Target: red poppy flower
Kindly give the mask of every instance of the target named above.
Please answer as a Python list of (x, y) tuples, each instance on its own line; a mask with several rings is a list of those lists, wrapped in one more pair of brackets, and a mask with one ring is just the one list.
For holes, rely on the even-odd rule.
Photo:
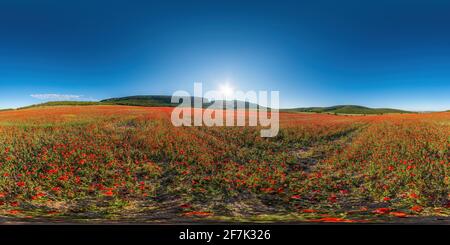
[(192, 207), (191, 206), (190, 204), (183, 204), (179, 206), (182, 208), (185, 209)]
[(331, 217), (327, 217), (323, 218), (310, 220), (308, 220), (312, 222), (316, 222), (333, 223), (353, 223), (358, 221), (356, 221), (347, 219)]
[(329, 201), (333, 203), (337, 201), (337, 196), (335, 194), (331, 194), (328, 199)]
[(394, 216), (396, 217), (403, 218), (407, 217), (407, 214), (403, 212), (390, 212), (389, 214)]
[(66, 175), (62, 175), (64, 176), (60, 176), (58, 179), (62, 181), (66, 181), (70, 178)]
[(25, 186), (25, 182), (18, 182), (15, 184), (19, 187), (24, 187)]
[(210, 216), (213, 214), (210, 212), (194, 211), (190, 212), (188, 212), (184, 213), (184, 216), (199, 216), (203, 217)]
[(413, 193), (412, 193), (408, 196), (413, 199), (417, 199), (419, 196), (417, 194)]
[(112, 196), (115, 194), (111, 191), (113, 190), (108, 190), (102, 193), (106, 196)]
[(375, 210), (374, 209), (373, 213), (378, 214), (386, 214), (390, 212), (392, 210), (389, 208), (379, 208)]
[(422, 212), (423, 211), (423, 207), (419, 206), (420, 205), (416, 205), (412, 207), (411, 206), (410, 210), (416, 212)]
[(20, 213), (22, 212), (19, 210), (10, 210), (7, 212), (14, 215)]

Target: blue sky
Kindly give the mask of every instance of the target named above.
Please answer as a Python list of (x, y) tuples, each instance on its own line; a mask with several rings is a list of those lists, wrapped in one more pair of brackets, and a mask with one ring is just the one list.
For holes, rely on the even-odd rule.
[(170, 94), (179, 89), (192, 91), (194, 82), (203, 82), (205, 89), (216, 89), (226, 81), (239, 90), (279, 90), (281, 107), (326, 106), (340, 104), (356, 104), (374, 107), (390, 107), (417, 110), (437, 110), (450, 109), (450, 1), (327, 1), (323, 0), (303, 1), (163, 1), (50, 1), (1, 0), (0, 8), (0, 108), (15, 107), (46, 101), (44, 94), (64, 95), (68, 98), (85, 100), (143, 94)]

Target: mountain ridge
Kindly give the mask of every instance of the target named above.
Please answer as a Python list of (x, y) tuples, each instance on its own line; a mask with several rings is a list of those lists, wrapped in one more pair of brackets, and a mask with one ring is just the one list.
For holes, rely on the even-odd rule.
[[(100, 105), (121, 105), (132, 106), (155, 107), (175, 107), (179, 105), (176, 103), (171, 103), (171, 96), (165, 95), (137, 95), (131, 96), (110, 98), (98, 101), (54, 101), (37, 104), (19, 108), (22, 109), (45, 106), (77, 106)], [(373, 108), (357, 105), (334, 105), (336, 106), (322, 107), (305, 107), (286, 109), (280, 109), (281, 112), (308, 113), (317, 113), (340, 114), (377, 114), (400, 113), (417, 113), (415, 112), (390, 108)], [(205, 108), (213, 106), (213, 102), (203, 98), (204, 102), (203, 107)], [(245, 102), (245, 108), (254, 107), (260, 107), (259, 105), (248, 102)], [(234, 104), (232, 108), (243, 108), (242, 104), (238, 104), (238, 101), (234, 100)], [(192, 105), (190, 106), (194, 106), (193, 101), (195, 97), (191, 97)], [(226, 104), (232, 101), (225, 101)]]
[(344, 114), (377, 114), (400, 113), (415, 113), (415, 112), (397, 109), (389, 108), (373, 108), (357, 105), (334, 105), (336, 106), (322, 107), (305, 107), (301, 108), (283, 109), (283, 111), (290, 112), (300, 112), (321, 113)]

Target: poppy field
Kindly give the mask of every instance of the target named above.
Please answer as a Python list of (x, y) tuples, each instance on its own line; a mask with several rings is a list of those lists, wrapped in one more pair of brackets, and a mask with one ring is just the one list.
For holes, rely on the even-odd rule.
[(280, 132), (275, 138), (261, 138), (257, 127), (173, 127), (170, 120), (172, 107), (142, 107), (101, 105), (97, 106), (71, 106), (41, 107), (0, 112), (0, 222), (117, 222), (121, 223), (222, 222), (419, 222), (427, 220), (450, 220), (450, 113), (363, 115), (340, 115), (301, 113), (280, 113)]

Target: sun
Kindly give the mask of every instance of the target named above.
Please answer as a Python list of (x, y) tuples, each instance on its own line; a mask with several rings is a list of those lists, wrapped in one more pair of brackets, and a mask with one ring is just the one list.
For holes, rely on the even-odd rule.
[(220, 91), (222, 94), (224, 96), (228, 98), (233, 96), (234, 91), (233, 87), (232, 87), (227, 83), (220, 85)]

